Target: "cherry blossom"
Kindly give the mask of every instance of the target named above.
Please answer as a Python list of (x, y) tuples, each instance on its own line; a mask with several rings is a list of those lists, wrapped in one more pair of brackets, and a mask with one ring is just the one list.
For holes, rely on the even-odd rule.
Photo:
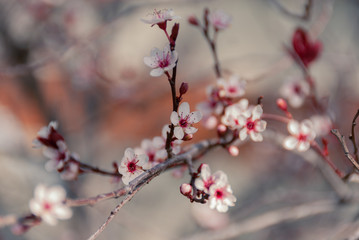
[(288, 131), (292, 135), (285, 138), (282, 146), (288, 150), (298, 149), (297, 150), (302, 152), (308, 150), (310, 146), (310, 144), (314, 139), (316, 135), (313, 126), (312, 122), (309, 120), (305, 120), (300, 123), (296, 120), (292, 120), (288, 123), (287, 127)]
[(233, 194), (233, 192), (230, 185), (226, 182), (222, 181), (215, 181), (217, 182), (210, 186), (209, 192), (210, 196), (209, 197), (209, 206), (211, 209), (215, 209), (220, 212), (227, 212), (229, 206), (234, 206), (234, 202), (236, 202), (236, 198)]
[(288, 100), (289, 103), (292, 107), (297, 108), (303, 105), (305, 98), (309, 95), (310, 91), (310, 87), (308, 83), (306, 81), (300, 80), (291, 80), (293, 79), (289, 80), (281, 87), (280, 92), (281, 95)]
[(150, 167), (148, 163), (148, 156), (144, 154), (139, 155), (135, 154), (134, 150), (130, 148), (126, 148), (124, 156), (122, 159), (121, 164), (119, 168), (119, 173), (122, 174), (122, 180), (125, 185), (128, 185), (130, 181), (134, 179), (138, 176), (142, 174), (144, 171)]
[(174, 11), (171, 9), (167, 9), (157, 10), (155, 9), (153, 13), (148, 15), (146, 18), (142, 18), (141, 21), (145, 22), (143, 23), (151, 24), (151, 26), (154, 26), (156, 23), (161, 29), (165, 29), (167, 21), (170, 21), (175, 19), (179, 19), (181, 17), (175, 15)]
[(200, 167), (201, 175), (200, 173), (201, 178), (197, 178), (195, 182), (195, 185), (197, 189), (202, 190), (206, 193), (209, 194), (210, 187), (215, 183), (218, 181), (228, 182), (227, 181), (227, 175), (222, 171), (218, 171), (211, 175), (211, 171), (209, 166), (206, 164), (202, 164)]
[(209, 21), (214, 27), (216, 31), (226, 29), (230, 24), (232, 20), (232, 19), (228, 14), (221, 10), (217, 10), (209, 14)]
[(183, 102), (179, 107), (177, 112), (173, 111), (170, 117), (171, 123), (175, 126), (174, 130), (174, 134), (177, 139), (182, 140), (186, 133), (187, 134), (194, 134), (198, 129), (192, 126), (192, 124), (197, 123), (202, 119), (202, 115), (200, 111), (190, 112), (190, 107), (188, 103), (187, 102)]
[(312, 42), (309, 37), (308, 33), (304, 30), (300, 28), (298, 28), (294, 33), (292, 38), (292, 42), (293, 48), (296, 53), (299, 57), (305, 66), (307, 67), (317, 58), (320, 53), (322, 49), (322, 45), (320, 41), (318, 41)]
[(249, 107), (248, 104), (248, 100), (244, 98), (243, 98), (235, 104), (228, 106), (225, 110), (224, 116), (221, 119), (222, 123), (232, 129), (239, 129), (243, 127), (244, 123), (239, 122), (239, 118), (246, 112), (248, 112)]
[(263, 141), (263, 136), (259, 133), (262, 132), (266, 129), (266, 121), (262, 120), (261, 119), (261, 115), (263, 114), (263, 110), (261, 106), (257, 104), (252, 110), (250, 109), (242, 114), (238, 119), (240, 125), (244, 126), (242, 130), (240, 130), (239, 136), (241, 140), (245, 140), (247, 138), (248, 134), (252, 140), (256, 142), (260, 142)]
[(198, 190), (202, 190), (206, 193), (210, 195), (209, 198), (209, 206), (211, 209), (215, 209), (220, 212), (225, 212), (228, 210), (228, 206), (234, 206), (234, 202), (236, 202), (236, 198), (233, 194), (231, 187), (228, 183), (227, 175), (223, 171), (218, 171), (211, 175), (211, 170), (207, 164), (201, 164), (201, 179), (196, 179), (195, 184)]
[(58, 148), (57, 143), (59, 141), (64, 141), (64, 138), (56, 131), (58, 126), (58, 123), (54, 121), (51, 121), (48, 126), (42, 127), (38, 133), (37, 134), (37, 138), (33, 140), (33, 145), (35, 148), (39, 148), (43, 146), (49, 147), (57, 149)]
[(329, 116), (323, 115), (315, 115), (310, 118), (310, 119), (313, 124), (313, 128), (316, 134), (316, 136), (324, 136), (330, 133), (330, 132), (333, 127), (332, 121), (331, 120)]
[(65, 164), (69, 159), (70, 157), (70, 153), (65, 143), (66, 142), (60, 141), (57, 142), (58, 149), (50, 148), (45, 148), (43, 152), (44, 156), (50, 159), (45, 165), (46, 170), (48, 171), (59, 170), (63, 168)]
[(154, 69), (150, 71), (150, 75), (154, 77), (158, 77), (162, 75), (164, 73), (169, 71), (175, 67), (177, 59), (178, 59), (178, 55), (176, 51), (171, 51), (169, 45), (166, 45), (163, 50), (161, 50), (157, 48), (153, 48), (149, 57), (144, 57), (144, 63), (148, 66)]
[(180, 186), (180, 190), (181, 194), (185, 195), (186, 196), (190, 195), (192, 191), (192, 186), (190, 184), (184, 183)]
[(239, 80), (241, 79), (237, 76), (233, 75), (227, 80), (223, 79), (219, 79), (217, 82), (217, 86), (218, 86), (220, 90), (219, 92), (219, 96), (222, 97), (234, 98), (239, 97), (244, 95), (245, 91), (246, 82), (243, 80)]
[(56, 225), (58, 219), (62, 220), (71, 218), (72, 214), (71, 209), (67, 207), (64, 203), (66, 197), (66, 193), (64, 189), (60, 186), (56, 186), (48, 188), (45, 185), (41, 184), (35, 187), (34, 198), (30, 200), (29, 205), (31, 212), (35, 215), (41, 218), (42, 220), (51, 225)]

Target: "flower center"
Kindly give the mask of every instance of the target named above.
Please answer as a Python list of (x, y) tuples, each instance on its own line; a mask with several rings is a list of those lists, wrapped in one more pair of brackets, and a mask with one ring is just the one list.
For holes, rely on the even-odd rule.
[(294, 92), (299, 95), (302, 93), (301, 87), (300, 86), (296, 84), (294, 87)]
[(247, 129), (249, 130), (253, 130), (255, 126), (255, 123), (252, 121), (248, 121), (247, 124)]
[(52, 206), (50, 203), (46, 202), (44, 202), (43, 205), (44, 210), (47, 211), (51, 210)]
[(153, 162), (155, 158), (155, 153), (152, 152), (148, 153), (149, 161), (149, 162)]
[(215, 194), (214, 194), (217, 199), (222, 199), (224, 195), (222, 190), (221, 189), (217, 189), (215, 192)]
[(300, 134), (298, 137), (298, 140), (301, 141), (306, 141), (307, 137), (308, 136), (304, 134)]
[(186, 128), (188, 125), (187, 119), (182, 119), (179, 121), (179, 125), (183, 128)]
[(128, 162), (127, 166), (128, 170), (130, 173), (134, 173), (136, 171), (137, 167), (136, 163), (138, 163), (134, 160), (133, 160), (129, 162)]
[(236, 93), (237, 92), (237, 88), (233, 86), (230, 86), (228, 89), (229, 92), (232, 93)]

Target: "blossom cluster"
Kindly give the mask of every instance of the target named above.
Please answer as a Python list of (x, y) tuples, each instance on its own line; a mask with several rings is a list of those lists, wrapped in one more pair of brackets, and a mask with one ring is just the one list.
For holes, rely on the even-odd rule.
[(64, 139), (62, 135), (57, 132), (58, 123), (53, 121), (48, 124), (50, 125), (41, 128), (37, 135), (37, 138), (33, 140), (33, 147), (38, 148), (44, 147), (43, 153), (45, 157), (49, 159), (45, 166), (46, 170), (51, 171), (57, 170), (61, 175), (64, 180), (71, 180), (76, 179), (80, 171), (78, 162), (74, 160), (78, 157), (72, 153), (72, 156), (68, 149)]

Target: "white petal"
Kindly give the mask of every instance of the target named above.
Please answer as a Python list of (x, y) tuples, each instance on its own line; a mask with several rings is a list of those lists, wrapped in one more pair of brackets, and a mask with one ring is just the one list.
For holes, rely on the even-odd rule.
[(126, 148), (125, 152), (124, 157), (125, 158), (129, 160), (131, 160), (135, 158), (136, 156), (133, 149), (131, 148)]
[(193, 127), (188, 127), (184, 129), (185, 133), (188, 134), (193, 134), (197, 132), (199, 130), (197, 128)]
[(184, 102), (179, 106), (178, 111), (178, 113), (180, 117), (187, 116), (190, 114), (190, 107), (188, 103), (189, 102)]
[(43, 211), (43, 208), (41, 203), (35, 199), (31, 199), (29, 203), (29, 207), (31, 212), (35, 215), (38, 216), (40, 216)]
[(249, 101), (247, 101), (249, 100), (244, 98), (242, 99), (237, 103), (240, 108), (240, 109), (244, 110), (248, 108)]
[(57, 220), (51, 213), (45, 213), (47, 214), (42, 214), (41, 217), (43, 220), (44, 221), (50, 225), (52, 225), (52, 226), (56, 225), (58, 221)]
[(287, 128), (290, 134), (295, 135), (299, 135), (300, 131), (299, 127), (299, 123), (297, 121), (293, 120), (292, 120), (288, 123)]
[(250, 134), (251, 139), (256, 142), (262, 142), (263, 140), (263, 136), (261, 134), (254, 131), (251, 131)]
[(184, 132), (182, 128), (180, 127), (175, 127), (174, 132), (175, 137), (180, 140), (183, 139), (184, 135)]
[(300, 129), (303, 134), (307, 135), (312, 132), (316, 132), (313, 129), (313, 123), (309, 120), (308, 119), (303, 121), (302, 122), (300, 126)]
[(255, 127), (255, 131), (259, 132), (263, 132), (266, 128), (267, 122), (263, 120), (259, 120), (261, 121), (257, 121)]
[(48, 201), (53, 203), (58, 202), (59, 202), (63, 201), (66, 197), (66, 193), (64, 189), (60, 186), (56, 186), (49, 188), (47, 193), (47, 197), (46, 197)]
[[(164, 138), (157, 136), (153, 138), (152, 143), (155, 148), (160, 149), (164, 147), (165, 146), (165, 142)], [(166, 137), (167, 139), (167, 136)]]
[(292, 150), (296, 147), (298, 143), (298, 139), (292, 136), (289, 136), (285, 138), (283, 142), (283, 147), (288, 150)]
[(188, 121), (191, 123), (198, 123), (202, 118), (202, 113), (200, 111), (197, 111), (190, 113)]
[(244, 128), (240, 131), (240, 136), (239, 134), (240, 140), (243, 140), (241, 141), (245, 140), (247, 137), (247, 130), (248, 129)]
[(310, 146), (310, 143), (307, 141), (300, 141), (297, 147), (297, 150), (301, 152), (308, 150)]
[(208, 179), (211, 175), (211, 171), (209, 165), (205, 164), (202, 164), (201, 169), (201, 176), (205, 181), (208, 180)]
[(204, 190), (204, 183), (202, 179), (196, 179), (195, 181), (195, 185), (197, 189), (202, 190)]
[(258, 106), (255, 106), (252, 112), (252, 120), (255, 120), (260, 119), (261, 115), (262, 115), (263, 111), (262, 107), (260, 105), (256, 105)]
[(157, 68), (158, 66), (158, 62), (156, 61), (155, 60), (153, 57), (144, 57), (144, 63), (148, 66), (152, 68)]
[(67, 207), (64, 205), (58, 205), (53, 209), (53, 213), (55, 214), (58, 219), (62, 219), (62, 220), (71, 218), (72, 217), (72, 213), (71, 209)]
[(172, 124), (176, 126), (179, 124), (179, 117), (177, 112), (173, 111), (171, 114), (170, 119)]
[(39, 184), (35, 189), (34, 195), (36, 199), (42, 201), (44, 198), (45, 200), (45, 197), (47, 193), (47, 189), (45, 185), (43, 184)]
[(158, 77), (162, 75), (164, 72), (165, 71), (161, 68), (157, 68), (153, 69), (150, 73), (150, 75), (154, 77)]

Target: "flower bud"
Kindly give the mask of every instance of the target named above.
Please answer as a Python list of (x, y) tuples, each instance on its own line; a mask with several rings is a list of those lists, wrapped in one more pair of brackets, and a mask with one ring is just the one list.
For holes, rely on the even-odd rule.
[(221, 136), (226, 133), (227, 129), (227, 128), (228, 127), (223, 124), (219, 124), (217, 127), (217, 131), (219, 136)]
[(236, 146), (232, 146), (234, 145), (230, 146), (228, 149), (228, 152), (233, 156), (238, 156), (239, 152), (239, 148)]
[(277, 106), (283, 111), (285, 112), (289, 111), (287, 109), (287, 102), (282, 98), (278, 98), (276, 102)]
[(180, 186), (180, 190), (181, 194), (183, 194), (185, 196), (189, 196), (192, 192), (192, 186), (190, 184), (184, 183)]
[(199, 26), (199, 24), (198, 20), (195, 16), (191, 16), (188, 18), (188, 22), (191, 24), (195, 26)]
[(179, 29), (179, 23), (175, 23), (173, 27), (172, 28), (170, 39), (175, 43), (178, 35)]
[(187, 141), (191, 140), (193, 138), (193, 134), (186, 134), (182, 140)]
[(182, 82), (181, 87), (180, 85), (180, 89), (179, 92), (180, 90), (180, 95), (184, 95), (188, 90), (189, 86), (188, 88), (188, 83)]

